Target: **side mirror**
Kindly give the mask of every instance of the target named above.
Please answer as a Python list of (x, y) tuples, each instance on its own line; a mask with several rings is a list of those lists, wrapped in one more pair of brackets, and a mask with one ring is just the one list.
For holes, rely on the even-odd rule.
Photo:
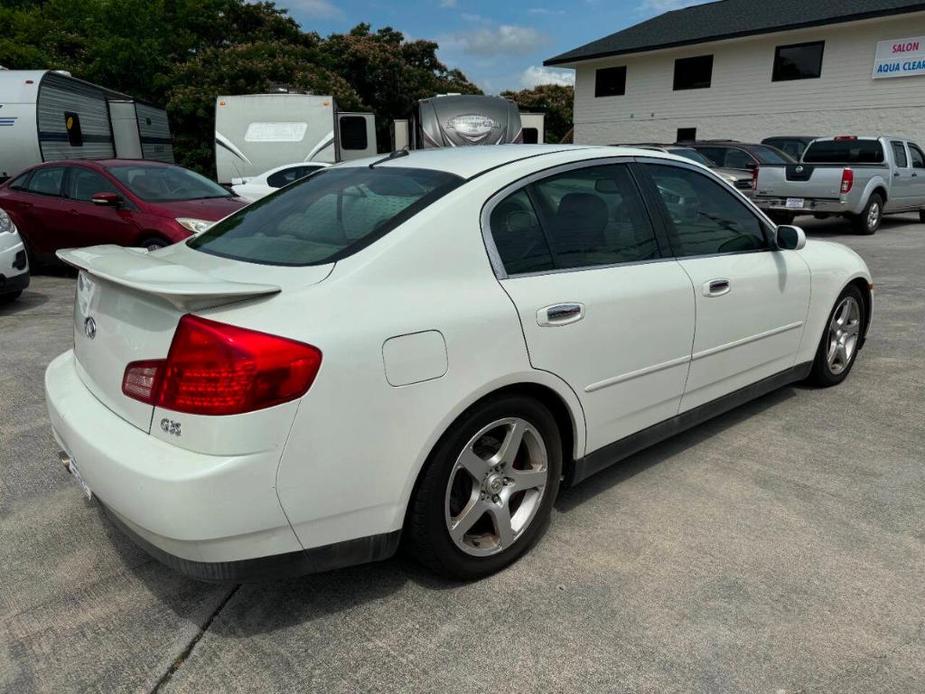
[(776, 240), (778, 248), (784, 250), (799, 250), (805, 247), (806, 243), (806, 235), (802, 228), (790, 225), (782, 225), (777, 227), (776, 232)]
[(123, 199), (119, 194), (112, 192), (98, 192), (91, 195), (91, 202), (97, 205), (104, 206), (110, 206), (114, 207), (119, 205)]

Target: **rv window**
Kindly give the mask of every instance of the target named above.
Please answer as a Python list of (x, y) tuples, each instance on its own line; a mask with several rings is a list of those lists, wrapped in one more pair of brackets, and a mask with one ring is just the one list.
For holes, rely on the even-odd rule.
[(294, 183), (283, 191), (259, 200), (222, 221), (188, 242), (189, 247), (214, 255), (262, 264), (296, 266), (326, 264), (349, 256), (377, 240), (461, 184), (464, 180), (452, 174), (434, 170), (363, 166), (326, 169)]
[(28, 184), (27, 190), (33, 193), (45, 195), (57, 196), (61, 196), (61, 186), (64, 172), (64, 168), (60, 167), (54, 167), (52, 168), (43, 168), (37, 169), (32, 172), (32, 176)]
[(675, 60), (673, 90), (683, 90), (709, 88), (711, 84), (713, 61), (713, 55), (707, 55)]
[(824, 41), (817, 42), (778, 46), (775, 51), (772, 77), (772, 81), (784, 81), (815, 78), (820, 78), (824, 47)]
[(342, 150), (365, 150), (368, 146), (368, 141), (366, 129), (366, 118), (359, 116), (340, 116), (340, 145)]
[(80, 201), (90, 201), (94, 194), (104, 192), (119, 193), (115, 186), (100, 174), (94, 171), (80, 167), (71, 167), (67, 186), (69, 198)]
[(595, 70), (595, 98), (601, 97), (618, 96), (625, 94), (626, 79), (627, 70), (626, 66), (621, 66), (617, 67), (605, 68)]
[(299, 166), (291, 167), (277, 172), (271, 175), (267, 179), (267, 185), (273, 188), (280, 188), (302, 178), (315, 171), (319, 167), (309, 166), (303, 166)]
[(539, 141), (539, 133), (537, 128), (522, 128), (522, 144), (537, 144)]
[(116, 164), (106, 168), (112, 175), (141, 199), (152, 202), (176, 201), (226, 197), (230, 197), (230, 193), (219, 185), (192, 171), (176, 166), (134, 164)]

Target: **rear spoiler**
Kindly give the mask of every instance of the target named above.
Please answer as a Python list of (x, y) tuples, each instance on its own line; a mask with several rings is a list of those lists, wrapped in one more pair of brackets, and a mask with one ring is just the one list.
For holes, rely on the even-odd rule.
[(143, 293), (158, 296), (182, 310), (188, 310), (219, 306), (251, 298), (279, 293), (281, 288), (275, 285), (240, 282), (216, 278), (205, 272), (152, 255), (142, 248), (131, 248), (113, 245), (102, 245), (87, 248), (59, 250), (56, 254), (60, 260), (99, 279)]

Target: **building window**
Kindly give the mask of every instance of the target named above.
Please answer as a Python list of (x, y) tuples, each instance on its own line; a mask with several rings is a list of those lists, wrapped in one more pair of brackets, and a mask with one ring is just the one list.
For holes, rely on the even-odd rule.
[(685, 142), (692, 142), (697, 140), (696, 132), (696, 128), (678, 128), (676, 135), (676, 142), (682, 143)]
[(824, 46), (824, 41), (817, 42), (778, 46), (775, 50), (772, 81), (783, 81), (818, 78), (821, 74)]
[(675, 60), (673, 90), (703, 89), (711, 86), (713, 59), (713, 55), (707, 55)]
[(617, 67), (598, 69), (595, 72), (595, 97), (600, 97), (619, 96), (625, 94), (626, 78), (626, 65)]

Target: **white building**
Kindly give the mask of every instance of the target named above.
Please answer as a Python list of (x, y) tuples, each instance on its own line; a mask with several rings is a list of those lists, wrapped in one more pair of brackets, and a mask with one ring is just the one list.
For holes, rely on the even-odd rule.
[(925, 142), (925, 3), (899, 0), (773, 0), (724, 0), (669, 12), (545, 61), (545, 65), (575, 68), (574, 142), (586, 144), (606, 144), (728, 138), (755, 142), (772, 135), (894, 134)]

